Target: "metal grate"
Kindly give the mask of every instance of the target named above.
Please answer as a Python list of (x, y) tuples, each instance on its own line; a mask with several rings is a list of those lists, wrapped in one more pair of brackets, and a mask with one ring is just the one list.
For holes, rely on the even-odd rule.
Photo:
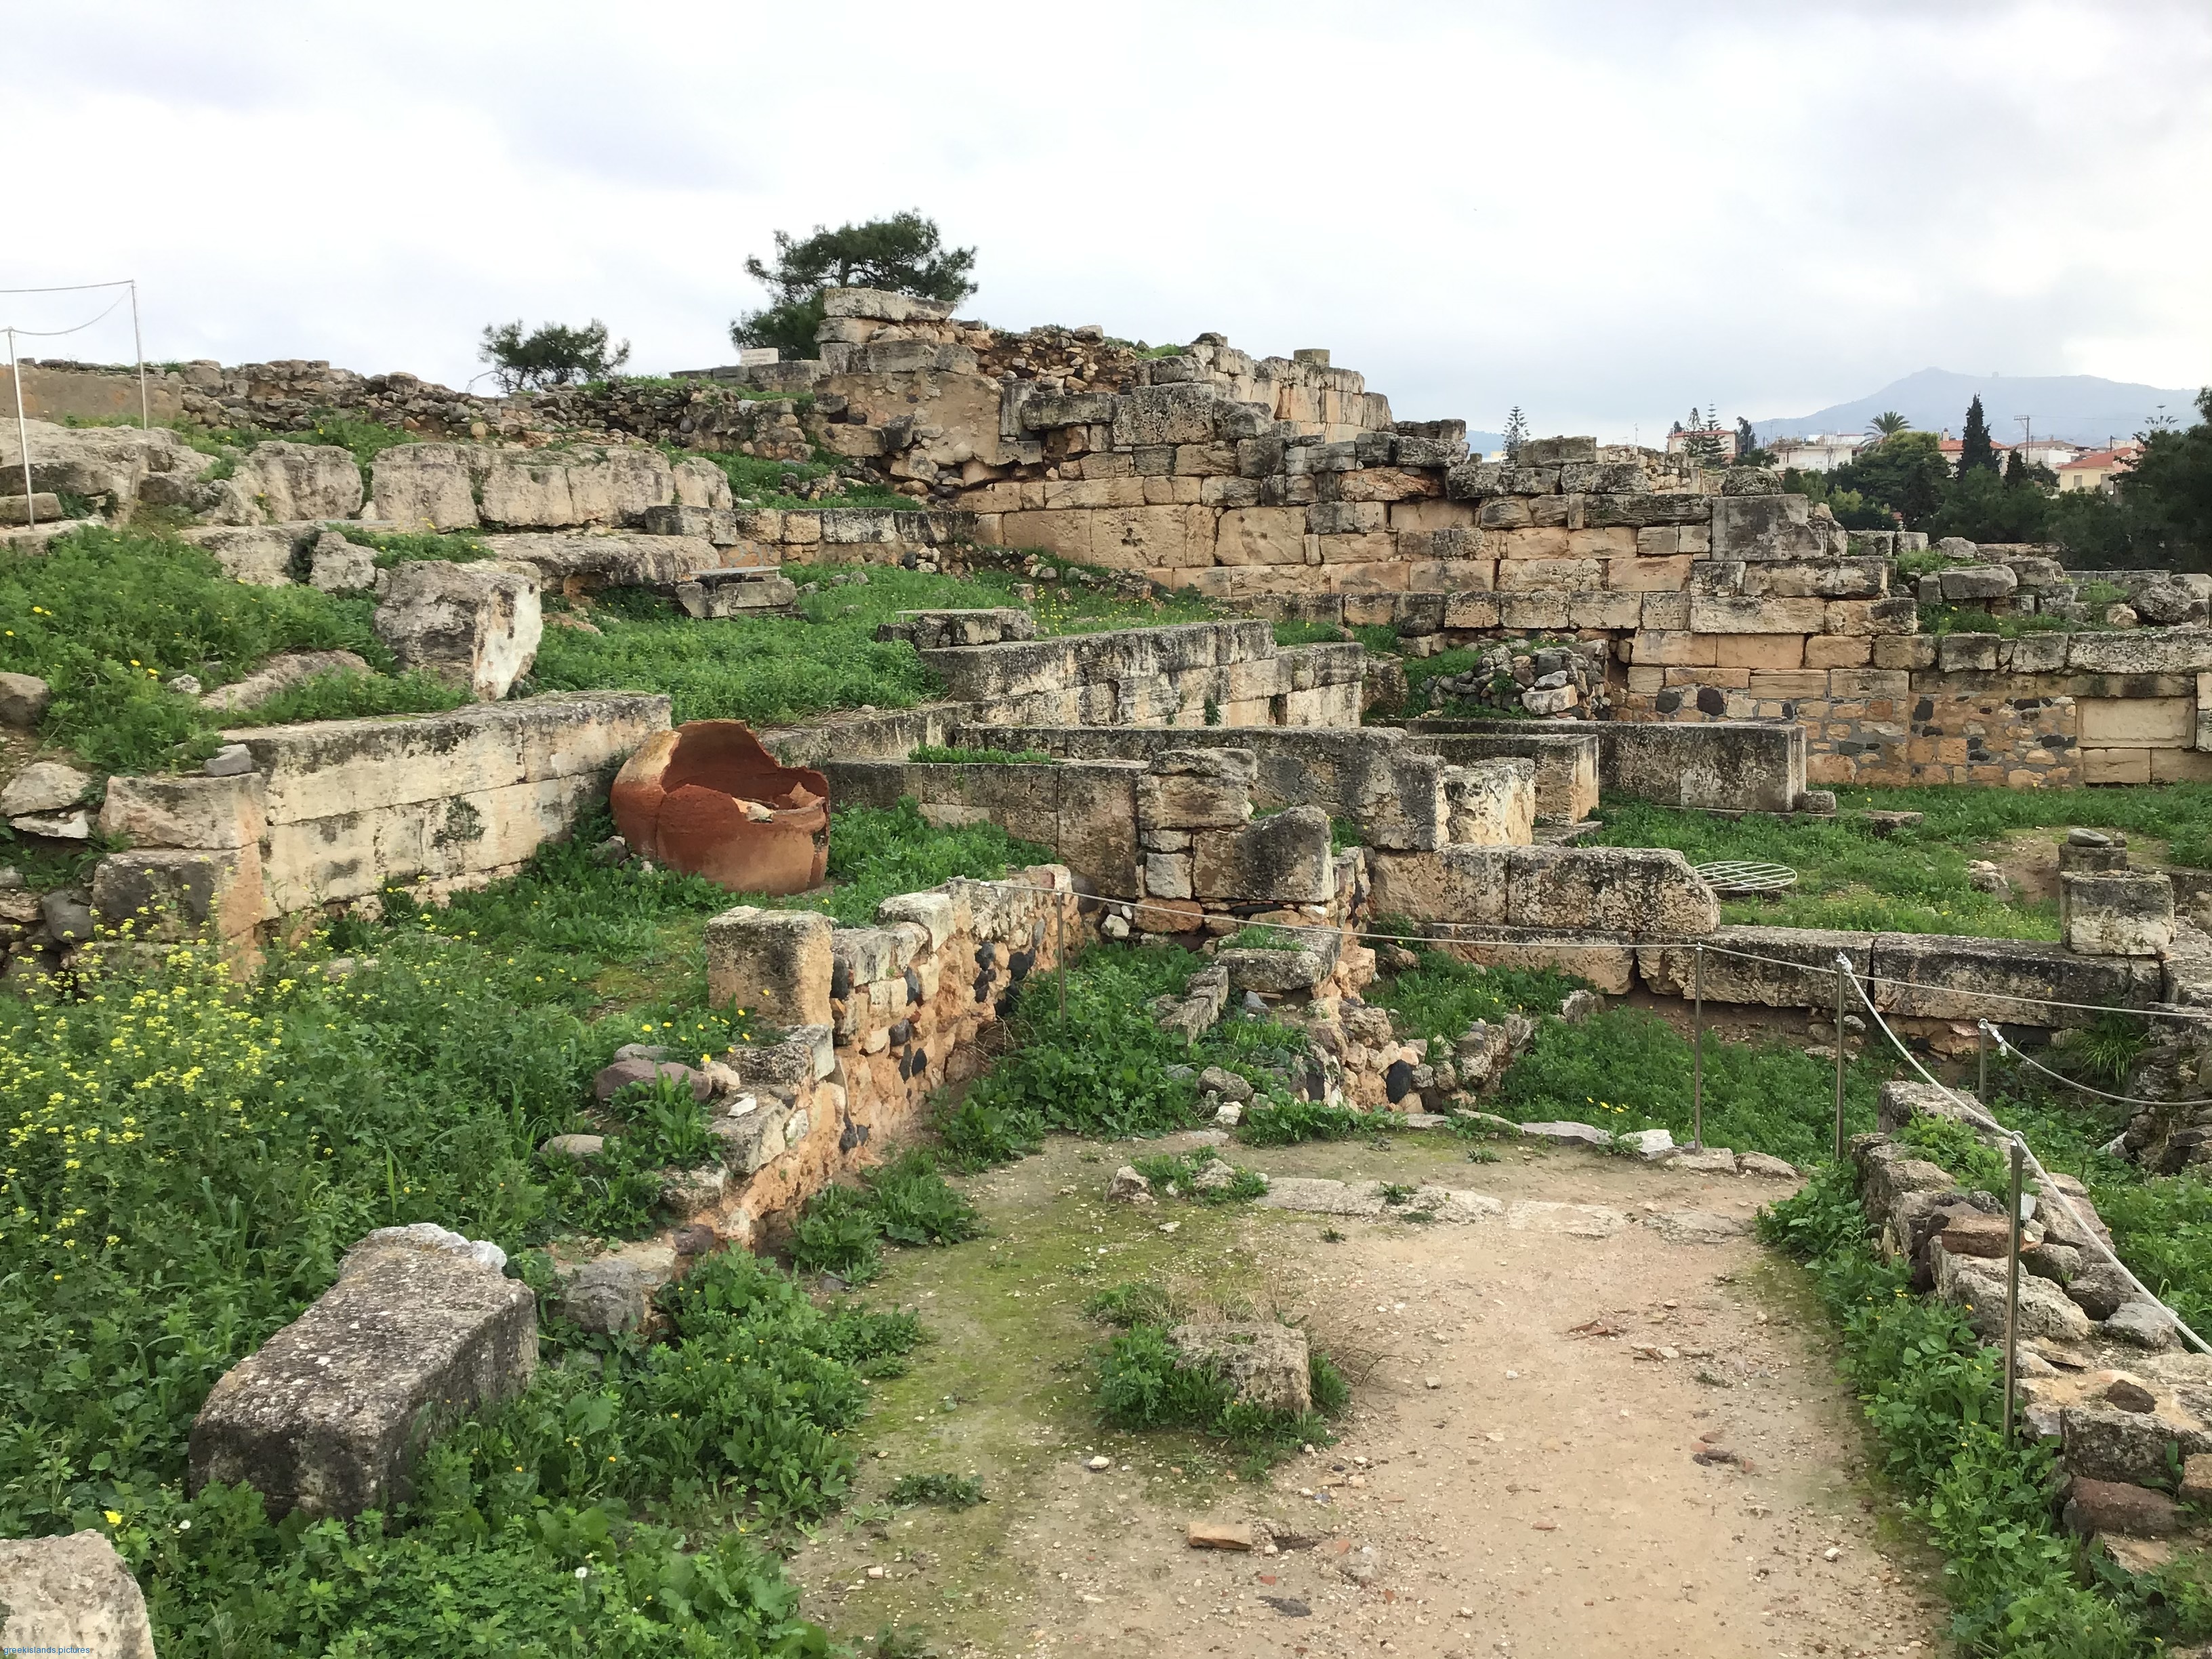
[(1798, 872), (1786, 866), (1741, 860), (1723, 860), (1694, 866), (1695, 873), (1719, 895), (1776, 892), (1795, 885)]

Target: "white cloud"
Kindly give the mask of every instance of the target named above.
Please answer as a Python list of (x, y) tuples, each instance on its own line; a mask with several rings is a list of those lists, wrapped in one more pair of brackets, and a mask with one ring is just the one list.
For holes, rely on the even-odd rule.
[[(741, 265), (772, 234), (918, 205), (981, 252), (973, 313), (1006, 325), (1087, 321), (1156, 341), (1215, 328), (1259, 352), (1326, 343), (1412, 417), (1457, 413), (1493, 428), (1516, 401), (1541, 428), (1650, 434), (1693, 399), (1760, 417), (1803, 412), (1928, 365), (2014, 374), (2087, 373), (2179, 386), (2212, 378), (2212, 315), (2200, 295), (2212, 258), (2212, 18), (2200, 4), (1772, 7), (1127, 4), (1069, 13), (1030, 6), (381, 5), (371, 14), (272, 3), (7, 3), (9, 112), (35, 234), (9, 236), (0, 286), (138, 274), (156, 356), (306, 357), (465, 380), (485, 322), (603, 316), (651, 370), (722, 360), (728, 318), (759, 299)], [(13, 319), (40, 327), (82, 313), (62, 301), (11, 301)], [(106, 328), (85, 355), (127, 356), (128, 335)]]

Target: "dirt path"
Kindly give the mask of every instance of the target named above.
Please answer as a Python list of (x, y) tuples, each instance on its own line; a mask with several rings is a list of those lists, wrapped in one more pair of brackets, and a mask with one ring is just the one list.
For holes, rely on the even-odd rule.
[[(1467, 1224), (1103, 1205), (1097, 1194), (1125, 1150), (1066, 1144), (975, 1183), (994, 1237), (957, 1250), (899, 1255), (882, 1292), (920, 1305), (941, 1339), (884, 1392), (854, 1513), (793, 1563), (813, 1614), (854, 1638), (890, 1622), (923, 1628), (944, 1653), (1559, 1655), (1780, 1656), (1935, 1652), (1943, 1617), (1919, 1553), (1883, 1534), (1859, 1476), (1864, 1437), (1791, 1277), (1746, 1236), (1679, 1243), (1647, 1221), (1663, 1211), (1746, 1221), (1776, 1184), (1644, 1168), (1577, 1151), (1472, 1164), (1452, 1143), (1311, 1147), (1237, 1155), (1271, 1173), (1474, 1188), (1504, 1201), (1503, 1212)], [(1266, 1483), (1238, 1482), (1219, 1457), (1185, 1437), (1102, 1434), (1085, 1397), (1082, 1356), (1102, 1335), (1079, 1311), (1091, 1290), (1135, 1277), (1170, 1283), (1194, 1299), (1301, 1316), (1358, 1379), (1337, 1444), (1281, 1465)], [(896, 1474), (934, 1469), (981, 1477), (993, 1501), (961, 1514), (874, 1504)], [(1244, 1556), (1188, 1549), (1190, 1520), (1263, 1522), (1287, 1547)]]

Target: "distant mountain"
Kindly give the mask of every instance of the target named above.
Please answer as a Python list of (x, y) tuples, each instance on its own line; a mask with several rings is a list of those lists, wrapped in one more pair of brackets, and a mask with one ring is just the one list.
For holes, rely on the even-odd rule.
[(1960, 432), (1971, 398), (1980, 394), (1992, 434), (1999, 442), (2016, 442), (2022, 434), (2015, 416), (2032, 416), (2034, 435), (2102, 446), (2108, 439), (2128, 440), (2160, 412), (2185, 426), (2195, 421), (2194, 389), (2164, 389), (2086, 375), (2034, 377), (1976, 376), (1930, 368), (1894, 381), (1870, 396), (1798, 417), (1754, 422), (1759, 439), (1865, 430), (1875, 415), (1893, 410), (1904, 414), (1918, 430)]

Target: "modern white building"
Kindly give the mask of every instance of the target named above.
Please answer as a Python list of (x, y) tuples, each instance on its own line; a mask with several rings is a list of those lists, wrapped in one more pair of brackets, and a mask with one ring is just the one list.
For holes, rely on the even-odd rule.
[(1807, 436), (1781, 437), (1771, 441), (1766, 447), (1774, 453), (1776, 467), (1807, 472), (1826, 473), (1850, 462), (1863, 449), (1876, 441), (1872, 435), (1862, 434), (1821, 434)]

